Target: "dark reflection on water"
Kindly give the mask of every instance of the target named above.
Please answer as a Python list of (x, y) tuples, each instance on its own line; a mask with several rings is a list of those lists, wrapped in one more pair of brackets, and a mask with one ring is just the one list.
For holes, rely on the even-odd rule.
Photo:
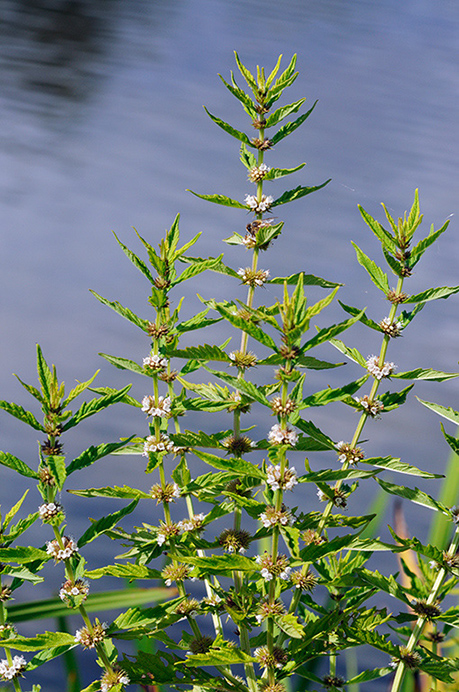
[[(87, 380), (100, 367), (99, 385), (122, 386), (133, 380), (133, 395), (144, 396), (144, 384), (100, 361), (99, 350), (140, 361), (148, 347), (138, 333), (88, 295), (89, 287), (147, 317), (146, 288), (109, 234), (114, 228), (122, 241), (140, 253), (131, 225), (154, 244), (179, 210), (184, 240), (203, 230), (196, 255), (227, 253), (228, 263), (237, 268), (247, 260), (234, 248), (222, 248), (221, 239), (245, 228), (246, 214), (209, 205), (183, 192), (188, 187), (200, 192), (221, 192), (241, 200), (248, 191), (244, 169), (238, 167), (238, 145), (209, 122), (201, 105), (245, 130), (244, 115), (217, 78), (234, 69), (233, 49), (250, 67), (258, 63), (270, 69), (281, 51), (287, 59), (297, 51), (300, 76), (288, 97), (290, 102), (307, 94), (309, 104), (319, 97), (319, 105), (304, 128), (270, 152), (272, 165), (293, 166), (303, 160), (309, 164), (290, 186), (333, 180), (325, 190), (282, 209), (286, 232), (263, 260), (274, 276), (301, 270), (343, 282), (342, 302), (368, 307), (368, 314), (379, 321), (388, 309), (356, 266), (351, 239), (378, 260), (376, 245), (366, 232), (355, 208), (358, 202), (380, 218), (380, 200), (384, 200), (396, 217), (411, 204), (414, 188), (419, 185), (427, 223), (438, 227), (450, 215), (454, 224), (412, 278), (413, 293), (428, 286), (457, 284), (458, 238), (454, 215), (457, 204), (458, 119), (457, 115), (459, 7), (451, 1), (318, 2), (259, 0), (106, 0), (79, 2), (0, 2), (0, 350), (1, 354), (0, 397), (33, 408), (10, 373), (17, 372), (26, 382), (35, 383), (34, 350), (37, 341), (70, 389), (76, 379)], [(448, 449), (440, 439), (438, 422), (412, 399), (405, 410), (368, 428), (368, 453), (398, 456), (433, 472), (443, 468)], [(416, 366), (453, 370), (457, 361), (457, 300), (427, 306), (409, 333), (392, 345), (390, 358), (404, 371)], [(136, 411), (119, 408), (90, 420), (65, 442), (69, 459), (89, 446), (133, 433), (145, 435), (144, 419)], [(111, 479), (147, 490), (153, 481), (142, 472), (142, 460), (116, 457), (72, 477), (71, 487), (99, 486)], [(37, 437), (0, 413), (1, 447), (35, 466)], [(88, 517), (119, 509), (119, 503), (64, 497), (70, 529), (78, 536), (88, 526)], [(234, 288), (230, 281), (207, 279), (188, 289), (185, 315), (202, 308), (193, 293), (225, 299)], [(356, 417), (335, 407), (333, 421), (327, 411), (318, 409), (313, 419), (335, 439), (347, 439)], [(349, 367), (308, 376), (307, 393), (356, 378), (361, 374)], [(440, 387), (429, 382), (418, 386), (419, 397), (457, 407), (457, 386), (454, 381)], [(0, 502), (8, 507), (28, 485), (0, 468)], [(109, 541), (84, 547), (91, 568), (110, 560), (113, 550)], [(61, 573), (49, 568), (46, 583), (33, 588), (34, 597), (46, 597), (60, 586)], [(378, 343), (357, 327), (348, 345), (359, 345), (365, 356), (373, 353)], [(45, 689), (62, 690), (59, 664), (43, 670)], [(136, 523), (158, 521), (160, 515), (149, 506), (139, 506)], [(425, 535), (430, 517), (412, 512), (407, 519)], [(314, 492), (303, 489), (295, 503), (317, 508)], [(49, 536), (39, 525), (31, 530), (30, 542), (40, 546)], [(332, 306), (320, 326), (344, 318), (339, 308)], [(250, 423), (259, 423), (259, 436), (266, 434), (267, 422), (255, 409)], [(259, 300), (273, 303), (278, 293), (269, 285)], [(370, 502), (374, 486), (362, 484), (362, 505)], [(35, 511), (38, 502), (33, 490), (26, 502), (28, 511)], [(205, 339), (219, 344), (225, 336), (216, 330)], [(386, 681), (375, 681), (367, 689), (381, 692)], [(317, 356), (329, 360), (340, 356), (325, 349)], [(315, 469), (327, 462), (310, 455)], [(436, 494), (436, 484), (421, 487)], [(272, 183), (275, 194), (282, 191), (279, 183)]]

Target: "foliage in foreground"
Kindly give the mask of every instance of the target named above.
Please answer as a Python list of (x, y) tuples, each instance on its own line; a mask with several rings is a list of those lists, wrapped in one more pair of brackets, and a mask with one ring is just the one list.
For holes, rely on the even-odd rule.
[[(200, 258), (188, 254), (199, 236), (180, 246), (178, 216), (156, 249), (138, 233), (147, 261), (118, 241), (123, 251), (148, 282), (150, 290), (148, 317), (137, 316), (127, 307), (94, 293), (95, 297), (137, 327), (150, 344), (142, 363), (119, 355), (100, 354), (116, 367), (143, 378), (150, 391), (138, 402), (125, 388), (95, 387), (92, 378), (66, 393), (55, 372), (37, 348), (38, 388), (20, 381), (42, 409), (42, 421), (18, 404), (0, 401), (1, 408), (43, 435), (36, 470), (9, 452), (0, 452), (0, 463), (35, 482), (42, 501), (37, 513), (19, 518), (24, 497), (2, 516), (0, 634), (6, 657), (0, 664), (0, 676), (19, 692), (35, 668), (64, 656), (73, 670), (72, 650), (79, 646), (94, 650), (102, 673), (84, 692), (119, 691), (130, 685), (230, 692), (283, 692), (287, 689), (365, 690), (370, 682), (386, 676), (390, 691), (408, 690), (414, 679), (426, 690), (459, 689), (455, 650), (459, 608), (441, 605), (456, 586), (459, 510), (435, 499), (409, 482), (440, 477), (391, 456), (367, 457), (363, 435), (370, 435), (372, 424), (402, 406), (418, 380), (446, 381), (459, 375), (422, 367), (401, 373), (386, 356), (392, 340), (401, 336), (420, 311), (433, 301), (459, 292), (459, 286), (428, 288), (414, 295), (406, 292), (408, 280), (425, 251), (447, 230), (448, 223), (418, 239), (422, 220), (417, 190), (411, 210), (396, 221), (385, 208), (385, 226), (360, 207), (362, 219), (382, 246), (383, 268), (354, 244), (358, 262), (388, 302), (387, 315), (375, 320), (362, 309), (342, 303), (343, 321), (326, 326), (318, 326), (341, 285), (303, 272), (276, 278), (259, 266), (259, 258), (282, 233), (283, 223), (271, 215), (274, 209), (324, 188), (328, 183), (290, 188), (274, 199), (264, 186), (302, 170), (304, 163), (290, 169), (267, 167), (264, 156), (306, 121), (316, 106), (297, 116), (306, 99), (278, 107), (277, 101), (296, 78), (295, 57), (281, 74), (280, 59), (268, 78), (259, 67), (254, 75), (235, 56), (246, 90), (233, 78), (222, 83), (240, 101), (256, 133), (252, 138), (208, 111), (214, 123), (240, 143), (240, 159), (255, 190), (241, 202), (221, 194), (194, 194), (207, 201), (252, 214), (244, 234), (234, 233), (224, 241), (250, 253), (250, 264), (235, 271), (222, 258)], [(114, 485), (70, 491), (83, 498), (119, 498), (122, 509), (93, 522), (77, 540), (67, 532), (67, 519), (59, 498), (70, 475), (111, 454), (127, 454), (146, 463), (146, 473), (155, 476), (145, 489)], [(396, 526), (390, 544), (374, 536), (375, 512), (356, 516), (345, 510), (363, 481), (375, 484), (382, 492), (423, 506), (443, 518), (441, 536), (451, 534), (446, 544), (423, 544)], [(64, 433), (116, 403), (136, 407), (149, 424), (145, 435), (90, 447), (68, 462), (62, 442)], [(228, 277), (247, 289), (246, 301), (202, 297), (203, 311), (182, 321), (180, 300), (173, 310), (174, 288), (204, 272)], [(339, 367), (343, 362), (325, 361), (312, 350), (329, 343), (359, 370), (355, 379), (343, 386), (311, 391), (307, 373)], [(52, 559), (65, 574), (58, 600), (23, 604), (16, 591), (24, 584), (42, 581), (41, 570)], [(74, 635), (62, 629), (23, 637), (13, 623), (51, 615), (58, 618), (77, 611), (84, 622)], [(332, 403), (357, 411), (357, 423), (344, 442), (334, 439), (335, 406), (323, 430), (314, 421), (314, 410)], [(103, 568), (89, 569), (83, 556), (85, 545), (105, 535), (125, 552)], [(130, 533), (119, 525), (142, 502), (159, 503), (165, 511), (159, 525), (144, 524)], [(381, 338), (380, 352), (366, 358), (345, 334), (358, 321)], [(89, 594), (90, 582), (108, 576), (147, 586)], [(49, 538), (44, 547), (27, 546), (23, 535), (38, 520)], [(458, 411), (421, 400), (422, 404), (454, 424), (459, 424)], [(215, 323), (226, 340), (218, 344), (194, 337)], [(122, 610), (110, 625), (89, 614), (110, 608)], [(349, 674), (340, 661), (356, 650), (360, 668)], [(266, 284), (279, 296), (267, 306), (257, 300)], [(203, 421), (195, 430), (182, 429), (181, 420), (188, 411), (193, 421)], [(382, 667), (368, 667), (369, 649), (378, 650)], [(458, 453), (458, 440), (441, 426), (451, 451)], [(73, 410), (75, 399), (89, 390), (94, 396)], [(316, 302), (307, 301), (306, 290), (325, 292)], [(137, 641), (137, 653), (126, 653), (123, 642)], [(393, 483), (394, 473), (407, 480), (407, 485)], [(239, 337), (240, 347), (230, 350), (229, 340)], [(392, 598), (389, 612), (381, 592)], [(318, 494), (312, 506), (310, 487)]]

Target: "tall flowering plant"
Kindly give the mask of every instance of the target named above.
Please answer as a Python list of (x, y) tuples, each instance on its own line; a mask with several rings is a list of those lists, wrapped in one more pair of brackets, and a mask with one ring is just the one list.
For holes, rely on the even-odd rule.
[[(54, 537), (44, 548), (0, 548), (4, 576), (14, 580), (2, 590), (2, 636), (7, 658), (0, 663), (0, 675), (19, 691), (26, 672), (78, 646), (95, 650), (102, 673), (84, 692), (120, 691), (132, 683), (147, 691), (161, 684), (172, 688), (234, 692), (283, 692), (288, 689), (357, 690), (386, 675), (391, 692), (405, 691), (419, 672), (430, 690), (457, 689), (456, 661), (442, 656), (443, 641), (459, 623), (457, 608), (440, 606), (456, 584), (459, 510), (446, 506), (418, 488), (394, 484), (385, 472), (430, 479), (440, 477), (391, 456), (367, 456), (363, 431), (404, 404), (417, 380), (444, 381), (459, 375), (420, 367), (402, 373), (387, 357), (391, 341), (401, 336), (426, 303), (458, 293), (459, 287), (429, 288), (415, 295), (406, 293), (406, 283), (425, 251), (443, 234), (448, 224), (415, 241), (414, 236), (422, 221), (417, 190), (410, 212), (395, 221), (384, 207), (387, 228), (361, 208), (362, 219), (380, 242), (386, 267), (382, 268), (355, 244), (357, 261), (388, 301), (387, 314), (374, 321), (364, 310), (343, 303), (343, 321), (326, 326), (310, 327), (332, 302), (341, 285), (303, 272), (276, 278), (258, 261), (281, 235), (284, 223), (272, 216), (273, 210), (324, 188), (326, 184), (293, 187), (277, 197), (268, 193), (270, 183), (302, 170), (304, 163), (289, 169), (270, 166), (273, 148), (305, 122), (316, 106), (297, 116), (306, 99), (278, 107), (278, 101), (297, 76), (294, 57), (282, 73), (279, 60), (268, 77), (259, 67), (254, 75), (235, 57), (246, 88), (242, 89), (233, 76), (222, 84), (240, 101), (253, 129), (251, 137), (207, 111), (213, 122), (240, 143), (240, 159), (253, 190), (241, 202), (221, 194), (192, 193), (205, 200), (251, 214), (244, 230), (225, 239), (251, 257), (244, 267), (232, 268), (220, 257), (201, 258), (187, 254), (199, 236), (181, 246), (178, 216), (157, 249), (139, 234), (148, 262), (118, 241), (123, 251), (150, 284), (149, 314), (142, 318), (118, 302), (94, 295), (135, 326), (146, 339), (145, 355), (141, 363), (122, 356), (102, 354), (113, 365), (141, 377), (146, 389), (139, 401), (124, 390), (83, 384), (67, 398), (39, 350), (38, 367), (41, 390), (24, 386), (43, 405), (45, 427), (18, 405), (1, 402), (2, 409), (49, 435), (41, 450), (38, 472), (8, 453), (1, 453), (0, 463), (36, 480), (43, 500), (38, 512), (19, 523), (14, 539), (38, 518), (51, 527)], [(64, 532), (64, 510), (56, 496), (68, 475), (108, 454), (128, 454), (146, 462), (145, 472), (155, 478), (142, 488), (115, 485), (70, 491), (81, 497), (108, 497), (131, 501), (121, 510), (92, 524), (78, 541)], [(453, 538), (445, 551), (393, 530), (391, 544), (373, 536), (374, 514), (355, 515), (345, 511), (363, 481), (443, 515), (451, 522)], [(58, 594), (67, 608), (79, 611), (84, 625), (73, 634), (55, 631), (24, 638), (9, 624), (6, 603), (12, 591), (28, 579), (33, 581), (48, 560), (64, 563), (65, 579)], [(88, 450), (67, 465), (59, 436), (81, 419), (117, 401), (135, 407), (146, 425), (145, 434)], [(115, 603), (122, 611), (110, 625), (88, 617), (89, 583), (107, 576), (153, 584), (148, 598), (159, 598), (158, 585), (167, 587), (167, 597), (153, 607), (142, 607), (142, 589), (119, 590)], [(174, 309), (175, 288), (204, 272), (220, 274), (246, 287), (246, 301), (201, 297), (204, 310), (183, 321), (180, 300)], [(343, 365), (308, 353), (323, 344), (332, 346), (360, 369), (357, 378), (343, 386), (312, 391), (307, 374)], [(357, 422), (345, 440), (335, 441), (334, 412), (325, 431), (312, 420), (313, 409), (335, 403), (357, 411)], [(79, 549), (102, 534), (122, 543), (125, 552), (104, 568), (88, 569)], [(368, 357), (339, 338), (358, 321), (380, 337), (379, 352)], [(141, 501), (162, 506), (162, 519), (129, 531), (118, 525)], [(215, 326), (229, 336), (222, 344), (183, 345), (183, 339)], [(89, 388), (98, 396), (73, 414), (65, 409), (70, 399)], [(360, 670), (351, 673), (343, 662), (351, 649), (362, 650)], [(459, 413), (439, 405), (420, 401), (452, 422), (459, 422)], [(261, 304), (265, 285), (281, 289), (271, 305)], [(373, 555), (392, 558), (389, 574), (374, 567)], [(368, 666), (371, 647), (387, 660), (381, 667)], [(305, 293), (310, 286), (327, 292), (311, 305)], [(125, 639), (143, 642), (136, 654), (123, 649)], [(205, 421), (194, 430), (183, 429), (182, 420), (188, 414), (192, 421)], [(382, 592), (392, 596), (400, 612), (389, 613)], [(457, 452), (457, 439), (443, 430), (447, 444)], [(104, 592), (94, 595), (94, 605), (103, 610)], [(29, 661), (12, 651), (38, 651)], [(234, 336), (239, 342), (235, 349), (228, 344)]]

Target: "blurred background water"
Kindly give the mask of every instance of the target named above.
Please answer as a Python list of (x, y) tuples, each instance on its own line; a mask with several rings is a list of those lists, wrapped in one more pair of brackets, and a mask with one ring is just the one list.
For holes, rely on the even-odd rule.
[[(332, 177), (326, 189), (281, 209), (286, 231), (262, 260), (262, 266), (278, 276), (301, 270), (346, 284), (340, 291), (343, 302), (367, 308), (376, 321), (387, 315), (387, 304), (357, 264), (351, 239), (378, 260), (381, 250), (358, 214), (357, 203), (382, 220), (381, 200), (397, 218), (411, 205), (415, 188), (419, 186), (425, 236), (431, 223), (437, 228), (450, 218), (450, 229), (424, 258), (408, 286), (412, 294), (435, 285), (456, 285), (458, 252), (457, 211), (459, 6), (452, 0), (350, 0), (282, 0), (0, 0), (0, 349), (1, 355), (0, 398), (34, 407), (12, 373), (33, 384), (36, 379), (34, 362), (36, 341), (69, 387), (100, 369), (99, 385), (122, 386), (132, 381), (131, 374), (115, 370), (97, 355), (99, 351), (141, 360), (149, 346), (138, 331), (92, 297), (89, 288), (148, 317), (148, 288), (123, 254), (110, 232), (141, 254), (132, 226), (155, 245), (180, 211), (183, 240), (204, 232), (195, 254), (206, 256), (226, 252), (227, 262), (236, 268), (247, 263), (243, 250), (225, 247), (221, 239), (245, 229), (246, 213), (208, 204), (184, 191), (217, 192), (242, 200), (250, 190), (244, 169), (238, 162), (238, 143), (210, 122), (201, 106), (248, 132), (247, 116), (218, 79), (235, 69), (233, 50), (251, 70), (257, 63), (270, 70), (281, 52), (285, 63), (297, 52), (300, 76), (285, 98), (289, 102), (307, 95), (307, 106), (320, 99), (315, 111), (305, 125), (266, 156), (267, 164), (287, 168), (306, 160), (308, 166), (285, 186), (314, 185)], [(436, 418), (411, 398), (405, 408), (368, 428), (372, 453), (398, 456), (425, 469), (442, 472), (448, 453)], [(402, 371), (419, 366), (454, 372), (458, 359), (457, 298), (429, 304), (402, 338), (391, 344), (390, 357)], [(65, 444), (69, 456), (89, 446), (133, 433), (145, 434), (144, 417), (118, 406), (86, 422)], [(98, 486), (110, 479), (146, 489), (151, 483), (137, 457), (105, 459), (73, 481), (70, 487)], [(0, 413), (0, 448), (36, 465), (36, 434)], [(120, 505), (65, 497), (69, 527), (77, 536), (93, 518)], [(187, 293), (186, 316), (202, 306), (193, 293), (224, 299), (234, 287), (218, 277), (195, 280)], [(314, 420), (335, 439), (348, 439), (356, 416), (337, 408), (332, 422), (327, 410), (319, 410)], [(417, 396), (457, 408), (458, 385), (453, 381), (445, 384), (419, 383)], [(7, 509), (28, 486), (5, 468), (0, 470), (0, 502)], [(352, 366), (309, 377), (309, 391), (350, 380), (361, 374)], [(379, 340), (358, 328), (344, 340), (367, 355), (376, 351)], [(113, 549), (104, 541), (96, 548), (88, 544), (85, 554), (92, 567), (103, 562)], [(425, 537), (430, 515), (407, 510), (412, 528)], [(33, 596), (45, 597), (61, 583), (54, 568), (45, 584), (34, 587)], [(62, 690), (58, 663), (40, 679), (48, 690)], [(321, 325), (344, 318), (337, 305), (319, 319)], [(50, 537), (38, 525), (31, 534), (36, 545)], [(150, 507), (140, 508), (137, 521), (155, 518)], [(27, 501), (29, 511), (35, 510), (39, 498), (34, 490)], [(133, 394), (143, 396), (145, 384), (135, 380)], [(275, 301), (276, 288), (267, 287), (266, 302)], [(375, 488), (369, 484), (362, 495), (369, 503)], [(269, 192), (282, 193), (284, 183), (273, 183)], [(320, 356), (340, 359), (331, 347)], [(367, 689), (385, 690), (383, 680)], [(424, 483), (422, 487), (436, 493), (438, 486)]]

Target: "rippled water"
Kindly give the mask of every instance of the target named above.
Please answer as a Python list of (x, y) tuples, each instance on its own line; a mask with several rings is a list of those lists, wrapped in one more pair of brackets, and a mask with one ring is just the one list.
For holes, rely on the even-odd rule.
[[(90, 295), (89, 287), (146, 315), (147, 288), (124, 256), (110, 232), (114, 229), (122, 241), (141, 252), (131, 226), (155, 244), (180, 210), (183, 238), (204, 232), (196, 253), (208, 255), (226, 251), (228, 262), (237, 267), (245, 262), (239, 250), (223, 247), (221, 239), (245, 227), (245, 213), (207, 204), (184, 191), (219, 192), (241, 200), (250, 189), (238, 160), (238, 144), (211, 123), (201, 105), (244, 130), (245, 114), (219, 81), (217, 72), (226, 78), (234, 67), (233, 49), (249, 67), (274, 64), (278, 54), (298, 53), (299, 77), (287, 99), (319, 99), (318, 106), (304, 127), (269, 153), (269, 163), (287, 168), (305, 160), (308, 165), (291, 186), (333, 180), (324, 190), (282, 209), (286, 232), (263, 261), (274, 276), (301, 270), (343, 282), (342, 301), (366, 307), (376, 320), (388, 311), (357, 265), (350, 239), (377, 258), (379, 249), (358, 215), (357, 203), (381, 218), (380, 200), (397, 216), (411, 205), (414, 188), (419, 187), (426, 223), (438, 227), (451, 216), (452, 225), (411, 278), (410, 291), (457, 283), (458, 236), (457, 232), (458, 86), (459, 7), (446, 0), (321, 1), (224, 0), (26, 1), (2, 0), (0, 15), (0, 287), (1, 398), (31, 406), (12, 372), (34, 383), (34, 349), (37, 341), (69, 386), (100, 368), (99, 383), (120, 386), (130, 381), (129, 374), (113, 370), (97, 356), (98, 350), (140, 360), (146, 348), (138, 333)], [(403, 339), (394, 344), (391, 356), (403, 371), (418, 366), (454, 371), (458, 358), (457, 299), (430, 304)], [(369, 431), (375, 449), (435, 471), (443, 468), (448, 453), (435, 418), (412, 399), (405, 411), (387, 418)], [(68, 453), (136, 431), (144, 435), (143, 418), (120, 407), (88, 422), (68, 445)], [(149, 486), (140, 467), (121, 459), (102, 462), (73, 485), (101, 485), (111, 473), (117, 482)], [(37, 442), (4, 414), (0, 417), (1, 447), (35, 465)], [(423, 384), (417, 388), (419, 397), (457, 407), (457, 383)], [(5, 506), (26, 487), (5, 469), (1, 473), (0, 498)], [(345, 438), (353, 419), (339, 417), (332, 432), (328, 415), (319, 410), (316, 420), (336, 439)], [(75, 534), (88, 524), (84, 502), (66, 498)], [(205, 280), (192, 287), (204, 296), (227, 297), (228, 283)], [(333, 371), (320, 379), (311, 375), (311, 389), (332, 386), (358, 375)], [(410, 518), (422, 534), (430, 518), (423, 512)], [(347, 340), (368, 355), (378, 343)], [(48, 689), (59, 689), (56, 668), (45, 681)], [(90, 502), (90, 516), (99, 516), (108, 505)], [(93, 563), (109, 554), (108, 542), (99, 555), (87, 550)], [(48, 594), (48, 584), (34, 588), (37, 597)], [(190, 294), (187, 315), (200, 305)], [(343, 318), (337, 307), (330, 309), (330, 320)], [(36, 527), (36, 542), (45, 540), (42, 530)], [(140, 397), (143, 384), (135, 383), (134, 392)], [(276, 296), (270, 287), (268, 301)]]

